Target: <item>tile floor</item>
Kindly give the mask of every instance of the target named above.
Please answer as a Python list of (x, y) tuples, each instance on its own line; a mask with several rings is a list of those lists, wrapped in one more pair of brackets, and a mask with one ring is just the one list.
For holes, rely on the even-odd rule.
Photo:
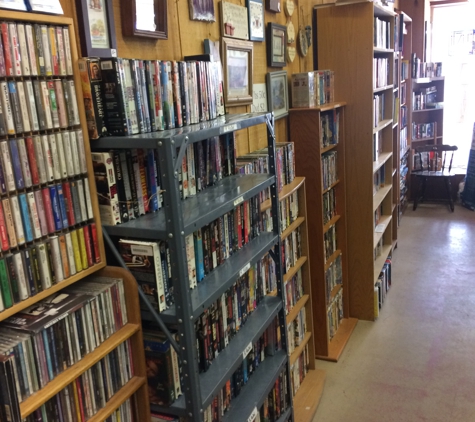
[(339, 363), (317, 361), (317, 367), (326, 370), (327, 376), (323, 395), (313, 422), (468, 422), (475, 421), (475, 213), (457, 205), (453, 214), (443, 205), (421, 204), (415, 212), (408, 208), (401, 222), (398, 246), (393, 256), (393, 282), (378, 321), (374, 322), (359, 321)]

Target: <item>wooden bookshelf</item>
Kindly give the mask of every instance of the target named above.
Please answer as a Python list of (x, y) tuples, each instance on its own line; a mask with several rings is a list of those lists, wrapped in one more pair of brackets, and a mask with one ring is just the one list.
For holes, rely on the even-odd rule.
[(320, 398), (323, 392), (325, 377), (325, 372), (320, 369), (315, 369), (308, 372), (303, 384), (301, 386), (294, 397), (294, 422), (305, 422), (312, 421), (317, 409), (319, 402), (316, 397)]
[[(344, 147), (345, 137), (345, 102), (339, 102), (325, 105), (321, 107), (294, 109), (290, 109), (290, 133), (295, 144), (296, 172), (305, 175), (308, 185), (308, 205), (312, 212), (312, 216), (308, 221), (309, 247), (308, 259), (312, 267), (312, 294), (311, 299), (313, 311), (313, 322), (315, 329), (314, 341), (317, 358), (333, 360), (333, 356), (340, 356), (351, 333), (358, 320), (349, 316), (349, 304), (352, 300), (349, 295), (348, 276), (346, 260), (347, 247), (346, 242), (346, 236), (345, 151)], [(339, 122), (340, 132), (338, 144), (320, 147), (320, 124), (321, 114), (326, 112), (339, 113)], [(337, 168), (338, 180), (325, 189), (323, 188), (322, 167), (322, 155), (335, 150), (337, 154)], [(343, 297), (343, 317), (334, 337), (330, 340), (330, 332), (328, 314), (328, 309), (340, 290)], [(342, 275), (342, 284), (340, 289), (332, 289), (332, 292), (327, 292), (325, 272), (341, 255)], [(336, 200), (336, 214), (325, 224), (323, 218), (323, 195), (333, 189)], [(324, 236), (334, 225), (336, 229), (337, 249), (325, 260), (324, 241)], [(346, 326), (351, 327), (351, 330), (341, 328)]]

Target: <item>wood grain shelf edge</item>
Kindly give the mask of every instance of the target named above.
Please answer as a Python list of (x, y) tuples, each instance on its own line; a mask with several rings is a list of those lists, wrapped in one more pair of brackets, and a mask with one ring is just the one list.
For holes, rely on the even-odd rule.
[(305, 221), (305, 217), (298, 217), (295, 221), (288, 226), (282, 233), (281, 235), (281, 239), (282, 241), (286, 238), (294, 231)]
[(44, 387), (28, 398), (20, 404), (21, 418), (25, 418), (35, 410), (45, 403), (82, 374), (103, 358), (122, 343), (131, 337), (140, 330), (140, 324), (128, 324), (112, 335), (93, 351), (84, 357), (74, 365), (59, 374)]
[(307, 260), (307, 256), (303, 256), (298, 259), (296, 264), (292, 267), (291, 267), (287, 273), (283, 276), (284, 284), (288, 282), (288, 280), (292, 278), (297, 272), (305, 263)]
[(297, 303), (289, 313), (286, 317), (286, 323), (288, 324), (294, 320), (297, 316), (300, 311), (305, 305), (309, 299), (309, 296), (310, 295), (306, 294), (301, 297)]
[[(279, 193), (279, 201), (282, 201), (301, 187), (305, 180), (305, 177), (295, 177), (291, 183), (284, 185), (282, 189)], [(271, 208), (271, 199), (268, 199), (262, 203), (260, 207), (260, 211), (263, 212)]]
[(320, 369), (309, 370), (293, 400), (294, 408), (294, 422), (312, 422), (317, 410), (323, 391), (326, 375), (325, 371)]
[(334, 362), (338, 361), (359, 319), (353, 318), (344, 318), (341, 322), (336, 333), (330, 342), (329, 347), (329, 351), (328, 356), (317, 356), (316, 358), (321, 360), (325, 360)]
[(341, 217), (340, 215), (336, 215), (329, 221), (324, 225), (323, 232), (324, 234), (334, 225), (338, 222)]
[(296, 347), (292, 353), (289, 358), (289, 365), (292, 367), (296, 361), (302, 353), (305, 347), (309, 341), (312, 336), (311, 332), (306, 332), (304, 338), (299, 346)]

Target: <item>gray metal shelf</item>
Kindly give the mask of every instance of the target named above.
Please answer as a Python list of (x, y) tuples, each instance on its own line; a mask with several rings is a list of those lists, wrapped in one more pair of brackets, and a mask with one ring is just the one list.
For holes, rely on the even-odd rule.
[(173, 140), (176, 147), (180, 147), (187, 136), (190, 143), (196, 142), (226, 133), (232, 132), (259, 124), (265, 123), (267, 118), (267, 113), (247, 113), (245, 114), (230, 114), (208, 121), (197, 124), (175, 129), (127, 136), (118, 136), (104, 137), (94, 141), (94, 149), (119, 149), (142, 148), (156, 148), (159, 141), (165, 142)]
[[(237, 204), (251, 198), (274, 183), (275, 177), (269, 174), (255, 174), (251, 175), (238, 175), (226, 177), (215, 185), (206, 189), (195, 196), (182, 201), (182, 211), (185, 236), (209, 223), (235, 208)], [(125, 223), (113, 226), (105, 226), (109, 235), (154, 240), (160, 239), (164, 240), (168, 238), (166, 225), (165, 210), (162, 209), (155, 213), (151, 213)]]
[[(260, 260), (278, 241), (278, 236), (271, 232), (264, 232), (250, 242), (241, 249), (233, 254), (230, 258), (204, 278), (195, 289), (190, 292), (192, 308), (192, 314), (195, 320), (213, 303), (227, 290), (234, 284), (239, 276), (241, 271), (246, 268), (249, 263), (250, 267)], [(176, 323), (176, 306), (174, 305), (160, 314), (165, 323)], [(152, 320), (152, 316), (143, 314), (143, 318), (147, 320)]]
[(292, 408), (289, 408), (281, 415), (277, 421), (278, 422), (287, 422), (287, 421), (290, 416), (292, 412)]
[(240, 395), (232, 401), (232, 408), (223, 416), (223, 422), (229, 422), (246, 421), (256, 407), (258, 411), (274, 385), (275, 381), (287, 362), (287, 356), (284, 350), (278, 352), (273, 356), (268, 357), (260, 365), (248, 382), (242, 389)]
[(200, 379), (203, 408), (207, 407), (239, 366), (240, 366), (243, 360), (243, 352), (247, 346), (258, 340), (282, 307), (282, 303), (279, 297), (266, 297), (259, 305), (255, 311), (249, 316), (245, 324), (239, 331), (229, 344), (218, 356), (212, 363), (208, 371), (200, 375)]

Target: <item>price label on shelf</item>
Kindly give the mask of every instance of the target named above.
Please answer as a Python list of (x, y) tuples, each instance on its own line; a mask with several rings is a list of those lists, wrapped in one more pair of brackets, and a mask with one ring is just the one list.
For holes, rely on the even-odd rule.
[(234, 123), (234, 124), (227, 125), (222, 127), (220, 132), (223, 133), (232, 132), (237, 130), (240, 129), (240, 125), (238, 123)]
[(381, 233), (384, 232), (385, 226), (384, 224), (378, 224), (375, 228), (375, 232), (377, 233)]
[(243, 352), (243, 359), (247, 359), (246, 358), (249, 354), (252, 349), (252, 342), (250, 342), (246, 347)]
[(247, 422), (254, 422), (256, 419), (258, 412), (257, 407), (255, 407), (250, 415), (247, 420)]
[(234, 201), (234, 206), (236, 206), (243, 202), (244, 200), (243, 196), (241, 196)]
[(242, 277), (250, 268), (250, 263), (247, 264), (241, 269), (239, 273), (239, 277)]

